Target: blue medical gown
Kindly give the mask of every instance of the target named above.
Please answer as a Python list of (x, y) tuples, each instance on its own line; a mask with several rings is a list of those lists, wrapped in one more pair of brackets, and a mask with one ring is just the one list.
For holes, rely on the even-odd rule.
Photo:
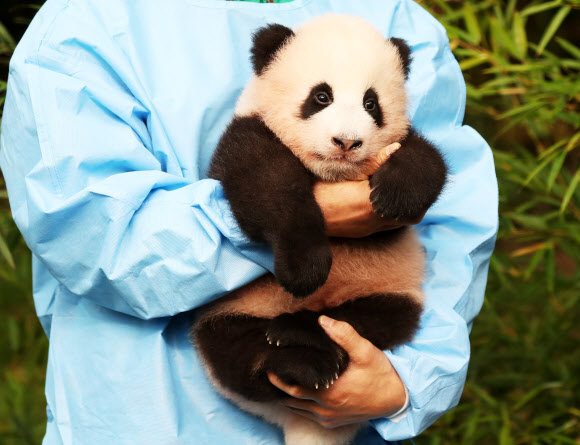
[(421, 329), (413, 342), (386, 353), (410, 392), (411, 410), (400, 423), (378, 418), (357, 442), (370, 444), (415, 436), (460, 400), (470, 353), (468, 331), (482, 304), (489, 259), (497, 230), (497, 187), (491, 151), (476, 131), (462, 124), (466, 89), (443, 27), (418, 5), (408, 0), (302, 0), (270, 5), (212, 0), (49, 0), (34, 19), (12, 58), (2, 131), (1, 167), (7, 183), (13, 215), (33, 255), (34, 297), (38, 315), (50, 341), (46, 386), (48, 424), (44, 444), (281, 444), (280, 430), (234, 408), (211, 389), (188, 338), (189, 311), (230, 292), (272, 269), (272, 254), (266, 247), (250, 243), (236, 225), (218, 182), (205, 176), (212, 153), (233, 112), (235, 101), (252, 72), (248, 57), (252, 31), (272, 21), (292, 26), (329, 11), (361, 15), (389, 36), (403, 37), (412, 46), (413, 60), (408, 87), (412, 123), (443, 150), (452, 173), (444, 194), (418, 226), (429, 262), (425, 287), (427, 298)]

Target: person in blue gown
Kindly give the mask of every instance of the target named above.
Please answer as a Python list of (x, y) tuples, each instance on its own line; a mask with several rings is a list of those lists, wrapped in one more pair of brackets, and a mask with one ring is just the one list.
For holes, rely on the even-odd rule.
[[(43, 444), (282, 444), (283, 440), (279, 429), (235, 408), (212, 389), (188, 338), (191, 311), (272, 270), (272, 255), (267, 247), (249, 242), (237, 226), (218, 181), (208, 179), (206, 174), (213, 150), (232, 115), (235, 102), (252, 72), (248, 55), (253, 31), (270, 22), (292, 27), (316, 15), (332, 12), (360, 15), (389, 36), (404, 37), (412, 48), (413, 61), (407, 86), (412, 124), (443, 150), (452, 174), (446, 191), (417, 227), (427, 253), (426, 305), (420, 330), (413, 342), (382, 354), (408, 392), (409, 404), (398, 418), (373, 418), (355, 443), (374, 444), (414, 437), (459, 402), (470, 356), (469, 331), (483, 300), (488, 265), (497, 230), (497, 186), (490, 148), (472, 128), (462, 125), (466, 89), (443, 27), (412, 0), (294, 0), (276, 4), (205, 0), (98, 0), (48, 0), (38, 13), (15, 51), (11, 64), (1, 136), (0, 165), (7, 184), (13, 216), (33, 254), (34, 298), (38, 316), (50, 341), (46, 386), (48, 424)], [(329, 329), (339, 339), (348, 327), (335, 325)], [(364, 339), (354, 339), (353, 352), (359, 349)], [(364, 396), (364, 386), (351, 389)]]

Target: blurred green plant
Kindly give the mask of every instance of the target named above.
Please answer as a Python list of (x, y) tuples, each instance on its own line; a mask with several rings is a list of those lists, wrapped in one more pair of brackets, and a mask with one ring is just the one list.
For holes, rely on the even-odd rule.
[[(0, 336), (3, 340), (0, 344), (0, 443), (6, 445), (33, 445), (40, 444), (45, 430), (46, 418), (44, 387), (48, 342), (35, 314), (32, 296), (31, 255), (10, 215), (7, 191), (2, 175), (0, 176)], [(16, 40), (6, 27), (7, 23), (0, 22), (0, 68), (2, 72), (0, 79), (0, 110), (4, 105), (7, 83), (8, 61), (16, 45)], [(5, 9), (12, 5), (2, 4), (0, 8), (1, 18), (7, 17), (14, 30), (23, 30), (32, 13), (37, 9), (39, 5), (27, 5), (28, 14), (22, 14), (22, 8)]]
[[(493, 147), (500, 189), (500, 226), (497, 247), (491, 263), (486, 302), (471, 334), (473, 349), (468, 379), (461, 403), (417, 439), (418, 444), (510, 445), (529, 444), (580, 444), (580, 329), (577, 321), (580, 317), (580, 174), (578, 168), (580, 160), (580, 0), (487, 0), (481, 1), (419, 0), (446, 28), (467, 83), (466, 123), (477, 129)], [(0, 336), (6, 340), (0, 346), (0, 444), (40, 444), (45, 427), (43, 384), (48, 344), (34, 313), (31, 289), (30, 254), (11, 219), (4, 182), (0, 177)], [(43, 0), (28, 2), (9, 0), (0, 24), (0, 69), (7, 73), (8, 60), (26, 24)], [(6, 74), (0, 76), (0, 107), (5, 100)]]
[(461, 66), (467, 83), (466, 122), (480, 131), (493, 148), (500, 190), (500, 227), (496, 250), (491, 262), (486, 301), (472, 332), (472, 357), (467, 383), (460, 405), (425, 432), (417, 442), (421, 444), (580, 444), (580, 351), (578, 347), (580, 310), (580, 187), (580, 128), (580, 4), (579, 0), (533, 1), (499, 0), (477, 1), (424, 0), (419, 2), (440, 20), (447, 30), (453, 51)]

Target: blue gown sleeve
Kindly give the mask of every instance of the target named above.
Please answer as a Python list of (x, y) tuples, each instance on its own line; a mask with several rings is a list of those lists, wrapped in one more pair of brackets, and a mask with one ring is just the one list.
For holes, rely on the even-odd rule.
[(475, 130), (462, 124), (465, 104), (465, 84), (459, 67), (451, 52), (444, 28), (418, 5), (410, 1), (403, 1), (394, 18), (388, 35), (407, 36), (410, 28), (414, 31), (408, 38), (413, 50), (413, 62), (408, 87), (411, 97), (411, 114), (413, 125), (440, 147), (450, 168), (449, 182), (438, 202), (430, 210), (418, 228), (427, 256), (427, 278), (424, 288), (426, 299), (420, 330), (412, 342), (386, 353), (408, 390), (410, 397), (410, 407), (406, 416), (397, 422), (384, 419), (373, 420), (372, 424), (383, 437), (389, 440), (398, 440), (416, 436), (458, 403), (464, 386), (470, 355), (469, 334), (473, 320), (482, 306), (490, 257), (494, 247), (498, 226), (498, 191), (492, 152), (487, 144)]
[[(138, 82), (108, 33), (92, 29), (93, 40), (79, 38), (50, 39), (54, 25), (43, 21), (44, 17), (59, 17), (49, 10), (58, 2), (53, 2), (42, 10), (29, 31), (35, 38), (24, 38), (12, 59), (2, 131), (1, 167), (7, 183), (13, 215), (30, 249), (56, 279), (71, 292), (111, 309), (144, 318), (168, 316), (197, 307), (262, 274), (265, 270), (244, 254), (246, 240), (233, 219), (219, 182), (203, 178), (204, 172), (185, 173), (170, 143), (152, 141), (149, 128), (156, 123), (155, 118), (134, 92), (139, 90)], [(38, 45), (38, 34), (45, 36)]]

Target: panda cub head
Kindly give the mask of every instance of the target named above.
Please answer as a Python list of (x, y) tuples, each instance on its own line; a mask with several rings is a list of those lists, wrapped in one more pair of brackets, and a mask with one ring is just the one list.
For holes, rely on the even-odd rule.
[(254, 75), (241, 95), (236, 110), (236, 116), (258, 116), (301, 161), (313, 173), (327, 182), (354, 179), (363, 172), (366, 162), (389, 144), (402, 140), (406, 135), (410, 125), (407, 115), (407, 101), (404, 85), (409, 72), (410, 49), (402, 39), (387, 39), (370, 24), (359, 18), (339, 15), (326, 15), (310, 21), (295, 32), (283, 25), (270, 25), (255, 32), (252, 53)]

